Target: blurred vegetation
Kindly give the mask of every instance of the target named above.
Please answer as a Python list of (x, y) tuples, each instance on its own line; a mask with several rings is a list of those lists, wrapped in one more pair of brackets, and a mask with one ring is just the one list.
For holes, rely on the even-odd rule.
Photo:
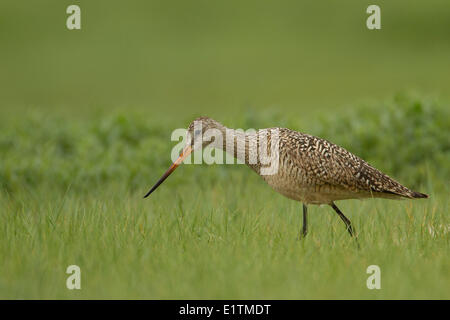
[[(447, 1), (376, 1), (382, 7), (382, 30), (368, 31), (365, 25), (367, 2), (357, 0), (338, 3), (334, 1), (302, 2), (289, 0), (278, 3), (270, 1), (228, 1), (219, 3), (199, 0), (170, 2), (133, 0), (128, 2), (78, 1), (82, 14), (82, 30), (70, 31), (65, 28), (66, 10), (71, 1), (44, 0), (32, 8), (24, 2), (5, 0), (0, 3), (0, 130), (0, 184), (10, 192), (49, 184), (57, 190), (91, 190), (111, 181), (120, 181), (132, 190), (149, 179), (155, 179), (168, 163), (172, 145), (169, 140), (172, 129), (186, 126), (196, 116), (207, 115), (235, 128), (256, 128), (283, 126), (324, 137), (349, 149), (406, 184), (417, 186), (427, 183), (427, 169), (439, 180), (448, 178), (448, 117), (450, 73), (450, 40), (448, 33), (450, 6)], [(438, 102), (430, 103), (422, 98), (415, 102), (398, 100), (379, 105), (379, 101), (403, 91), (417, 92), (419, 96), (436, 96)], [(220, 176), (235, 168), (219, 168)]]
[[(85, 121), (69, 121), (52, 116), (35, 113), (23, 116), (20, 120), (4, 124), (0, 142), (0, 184), (10, 192), (49, 186), (62, 190), (66, 189), (92, 191), (110, 183), (121, 183), (128, 189), (142, 188), (148, 185), (150, 176), (154, 179), (169, 165), (171, 148), (177, 143), (170, 141), (170, 132), (178, 127), (170, 127), (172, 122), (148, 121), (134, 113), (119, 113), (115, 112)], [(246, 113), (241, 120), (235, 120), (243, 129), (269, 127), (274, 123), (320, 136), (345, 147), (382, 170), (412, 187), (431, 186), (431, 181), (435, 182), (434, 187), (442, 188), (443, 184), (450, 180), (450, 142), (448, 138), (450, 131), (449, 107), (436, 101), (399, 96), (393, 100), (373, 106), (353, 108), (353, 112), (324, 116), (304, 130), (296, 119), (280, 120), (283, 116), (278, 113)], [(230, 166), (226, 166), (223, 170), (230, 170)], [(180, 122), (179, 126), (188, 125)]]
[[(66, 28), (66, 7), (74, 2), (70, 0), (40, 0), (36, 7), (24, 1), (2, 0), (0, 4), (0, 108), (13, 114), (18, 110), (35, 110), (45, 113), (61, 113), (71, 117), (89, 117), (96, 111), (127, 110), (143, 110), (147, 118), (193, 118), (193, 114), (205, 114), (221, 119), (227, 116), (238, 119), (245, 109), (252, 107), (260, 111), (280, 108), (286, 117), (306, 118), (324, 112), (339, 112), (347, 105), (353, 106), (365, 99), (386, 99), (402, 89), (450, 97), (450, 42), (449, 31), (450, 3), (446, 0), (422, 0), (374, 1), (349, 0), (338, 2), (333, 0), (311, 1), (282, 0), (216, 1), (194, 0), (188, 1), (132, 0), (128, 1), (76, 0), (82, 11), (82, 30), (70, 31)], [(366, 28), (367, 8), (371, 4), (379, 4), (382, 10), (382, 30), (371, 31)]]
[(359, 108), (351, 113), (344, 113), (325, 119), (321, 124), (321, 128), (317, 131), (319, 135), (345, 147), (364, 159), (376, 167), (381, 168), (390, 175), (399, 179), (405, 184), (416, 188), (427, 185), (431, 187), (431, 181), (447, 184), (450, 178), (450, 105), (429, 99), (413, 98), (409, 96), (399, 95), (392, 101), (381, 103), (364, 108)]

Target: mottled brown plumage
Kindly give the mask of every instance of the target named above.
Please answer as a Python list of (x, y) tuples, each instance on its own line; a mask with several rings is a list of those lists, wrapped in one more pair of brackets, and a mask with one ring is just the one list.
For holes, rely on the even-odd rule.
[(279, 174), (269, 179), (269, 183), (278, 191), (293, 199), (313, 204), (330, 204), (334, 201), (343, 199), (376, 197), (385, 198), (422, 198), (426, 195), (412, 191), (370, 165), (365, 161), (343, 148), (323, 139), (284, 128), (278, 128), (280, 132), (280, 167)]
[[(345, 223), (350, 234), (354, 233), (350, 222), (335, 205), (334, 201), (347, 199), (378, 198), (400, 199), (428, 198), (426, 194), (413, 191), (409, 189), (372, 166), (362, 159), (343, 148), (324, 139), (284, 128), (269, 128), (245, 133), (239, 130), (230, 129), (210, 118), (202, 117), (193, 121), (188, 128), (190, 139), (187, 144), (196, 150), (195, 145), (216, 147), (231, 152), (234, 157), (245, 163), (256, 172), (276, 191), (289, 198), (303, 202), (303, 236), (307, 231), (307, 204), (328, 204), (334, 209)], [(264, 167), (268, 165), (262, 163), (257, 155), (261, 152), (260, 142), (263, 138), (267, 138), (267, 149), (269, 155), (278, 155), (274, 158), (278, 163), (278, 170), (272, 174), (262, 174)], [(213, 135), (212, 139), (203, 139), (208, 132), (219, 132), (224, 139), (219, 139)], [(165, 178), (164, 176), (149, 193), (153, 191)]]

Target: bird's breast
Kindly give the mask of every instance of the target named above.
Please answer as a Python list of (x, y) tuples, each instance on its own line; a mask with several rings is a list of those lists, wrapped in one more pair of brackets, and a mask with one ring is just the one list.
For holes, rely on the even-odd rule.
[(313, 180), (303, 176), (293, 175), (286, 175), (281, 172), (277, 174), (262, 176), (263, 178), (274, 190), (288, 198), (308, 204), (329, 204), (334, 201), (352, 198), (364, 198), (368, 196), (367, 194), (358, 194), (340, 186), (336, 186)]

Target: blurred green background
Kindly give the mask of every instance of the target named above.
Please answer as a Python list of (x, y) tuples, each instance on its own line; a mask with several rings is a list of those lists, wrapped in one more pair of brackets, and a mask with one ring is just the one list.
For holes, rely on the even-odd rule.
[[(23, 1), (1, 0), (0, 5), (0, 195), (0, 296), (4, 298), (130, 298), (449, 298), (449, 258), (448, 183), (450, 179), (450, 4), (447, 0), (415, 1), (116, 1)], [(409, 187), (432, 194), (428, 202), (345, 202), (342, 209), (356, 225), (364, 251), (353, 251), (342, 225), (324, 209), (312, 208), (310, 238), (300, 246), (294, 240), (300, 221), (300, 204), (281, 198), (244, 166), (183, 166), (146, 202), (140, 198), (170, 164), (171, 132), (200, 116), (210, 116), (233, 128), (258, 128), (281, 126), (324, 137), (349, 149)], [(365, 267), (376, 260), (392, 272), (385, 276), (396, 285), (376, 294), (365, 289)], [(65, 289), (65, 265), (79, 263), (88, 278), (81, 293)], [(82, 30), (66, 29), (66, 8), (72, 4), (80, 5)], [(371, 4), (380, 5), (382, 30), (366, 29), (366, 9)]]
[[(5, 1), (1, 2), (0, 31), (0, 81), (2, 110), (13, 104), (35, 109), (48, 108), (49, 112), (66, 111), (81, 114), (90, 110), (136, 108), (144, 110), (148, 119), (183, 115), (189, 121), (195, 113), (233, 119), (249, 106), (260, 109), (279, 108), (289, 117), (303, 118), (311, 112), (336, 112), (344, 107), (366, 99), (386, 98), (402, 90), (415, 90), (448, 98), (450, 82), (450, 6), (446, 0), (418, 1), (244, 1), (41, 1), (32, 5), (23, 1)], [(382, 11), (382, 30), (372, 31), (365, 28), (368, 4), (379, 4)], [(82, 12), (82, 30), (66, 30), (66, 7), (71, 4), (78, 4)]]

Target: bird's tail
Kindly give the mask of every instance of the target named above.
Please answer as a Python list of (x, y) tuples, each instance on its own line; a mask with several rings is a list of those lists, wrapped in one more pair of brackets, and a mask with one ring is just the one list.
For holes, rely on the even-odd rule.
[(397, 200), (404, 199), (424, 199), (429, 197), (428, 195), (423, 193), (412, 191), (408, 189), (406, 190), (394, 190), (396, 191), (389, 190), (385, 190), (376, 193), (377, 196), (382, 198), (393, 199), (399, 199)]
[(428, 198), (428, 195), (426, 194), (414, 191), (404, 186), (397, 181), (385, 174), (365, 163), (360, 170), (360, 176), (365, 176), (367, 181), (371, 182), (370, 188), (379, 196), (385, 198), (396, 199), (400, 199), (404, 198), (411, 199)]
[(382, 178), (383, 180), (383, 187), (381, 192), (389, 196), (387, 197), (401, 198), (414, 199), (426, 198), (430, 197), (426, 194), (414, 191), (404, 186), (398, 182), (384, 174)]
[(426, 194), (418, 192), (412, 191), (411, 192), (411, 197), (414, 198), (427, 198), (430, 197)]

